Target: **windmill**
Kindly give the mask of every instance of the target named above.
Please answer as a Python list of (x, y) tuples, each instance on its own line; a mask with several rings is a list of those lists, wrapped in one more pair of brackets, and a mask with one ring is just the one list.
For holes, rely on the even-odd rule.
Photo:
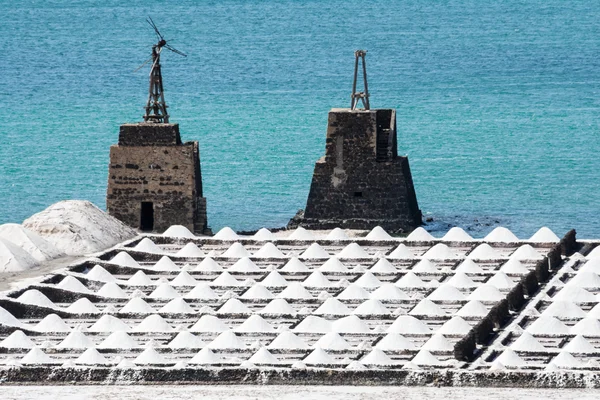
[(162, 123), (169, 123), (169, 116), (167, 112), (167, 106), (165, 102), (162, 77), (161, 72), (160, 57), (163, 47), (182, 56), (187, 57), (187, 55), (169, 45), (160, 32), (151, 18), (148, 16), (147, 22), (154, 30), (158, 40), (158, 43), (152, 46), (152, 56), (138, 68), (138, 70), (151, 60), (152, 64), (149, 76), (149, 93), (147, 103), (145, 107), (145, 114), (143, 118), (145, 122)]

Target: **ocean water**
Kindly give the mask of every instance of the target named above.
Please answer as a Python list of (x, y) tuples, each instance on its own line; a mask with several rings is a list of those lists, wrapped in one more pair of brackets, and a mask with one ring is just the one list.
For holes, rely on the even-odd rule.
[(148, 68), (133, 72), (148, 57), (155, 38), (144, 18), (151, 16), (173, 46), (189, 54), (186, 59), (170, 52), (162, 57), (166, 97), (173, 123), (178, 121), (184, 140), (199, 140), (205, 195), (208, 199), (209, 223), (214, 231), (224, 226), (245, 230), (283, 225), (305, 204), (315, 161), (323, 154), (328, 109), (349, 106), (354, 49), (366, 49), (372, 108), (396, 108), (400, 153), (408, 154), (419, 203), (425, 216), (433, 218), (432, 230), (445, 230), (449, 224), (462, 226), (482, 235), (502, 224), (525, 238), (545, 224), (561, 235), (574, 226), (582, 237), (600, 237), (600, 133), (598, 119), (600, 107), (600, 2), (547, 0), (488, 2), (472, 0), (424, 1), (230, 1), (149, 1), (36, 0), (12, 2), (0, 1), (1, 72), (0, 89), (0, 222), (19, 222), (60, 199), (87, 199), (104, 208), (109, 146), (117, 141), (119, 124), (140, 121), (146, 98)]

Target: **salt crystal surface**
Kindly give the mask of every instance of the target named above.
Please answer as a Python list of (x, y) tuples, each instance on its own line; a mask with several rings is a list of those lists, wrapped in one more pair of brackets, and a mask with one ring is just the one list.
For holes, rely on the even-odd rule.
[(556, 318), (542, 315), (526, 328), (527, 331), (532, 334), (569, 334), (569, 329), (566, 325)]
[(430, 300), (426, 298), (420, 301), (409, 313), (411, 315), (437, 316), (445, 316), (447, 313), (441, 308)]
[(366, 288), (376, 288), (382, 285), (381, 281), (377, 278), (369, 271), (368, 271), (364, 273), (354, 282), (354, 283), (361, 287)]
[(414, 272), (423, 273), (436, 273), (437, 269), (436, 264), (435, 264), (429, 260), (425, 259), (424, 259), (420, 261), (412, 268), (413, 273)]
[(590, 336), (600, 336), (600, 323), (597, 318), (591, 317), (586, 317), (578, 322), (570, 328), (570, 333), (572, 334)]
[(309, 270), (297, 257), (293, 257), (282, 267), (281, 271), (286, 272), (294, 273), (298, 273), (309, 272)]
[(319, 317), (313, 315), (309, 315), (297, 325), (294, 329), (295, 332), (306, 333), (327, 333), (332, 331), (333, 327), (331, 322)]
[(250, 257), (250, 253), (247, 250), (241, 243), (238, 242), (234, 242), (222, 255), (221, 253), (221, 257), (228, 258), (237, 258)]
[(302, 360), (305, 364), (314, 365), (330, 365), (335, 363), (335, 361), (323, 348), (317, 347), (304, 359)]
[(305, 288), (304, 286), (297, 282), (291, 282), (282, 292), (277, 295), (278, 298), (291, 299), (312, 299), (313, 297)]
[(254, 255), (255, 258), (275, 258), (279, 259), (282, 258), (286, 258), (286, 257), (273, 243), (269, 242), (263, 245)]
[(167, 256), (163, 256), (152, 268), (158, 271), (177, 271), (181, 269)]
[(582, 335), (578, 335), (569, 341), (569, 342), (563, 349), (571, 353), (587, 354), (588, 353), (596, 353), (598, 350)]
[[(0, 239), (3, 241), (0, 244), (0, 271), (17, 271), (26, 269), (32, 266), (38, 262), (42, 262), (66, 255), (63, 252), (41, 236), (19, 224), (12, 223), (0, 224)], [(6, 260), (12, 257), (12, 261), (7, 263)], [(16, 262), (16, 269), (14, 264), (12, 262)]]
[(332, 286), (332, 283), (323, 275), (321, 271), (315, 270), (304, 280), (303, 285), (307, 287), (323, 288)]
[(382, 349), (376, 348), (369, 353), (361, 359), (361, 363), (367, 365), (388, 366), (397, 364), (391, 358), (384, 353)]
[(295, 315), (296, 313), (293, 307), (284, 299), (279, 298), (273, 300), (262, 309), (261, 314), (289, 315)]
[(516, 259), (509, 259), (499, 270), (507, 274), (516, 274), (521, 275), (529, 273), (529, 270), (524, 266), (522, 262)]
[(436, 332), (441, 334), (450, 335), (464, 335), (468, 333), (471, 329), (471, 325), (465, 321), (462, 317), (458, 316), (454, 316), (449, 320), (444, 323)]
[(174, 299), (170, 301), (161, 308), (159, 310), (160, 313), (185, 314), (192, 314), (196, 313), (195, 311), (183, 298), (179, 297)]
[(206, 343), (199, 338), (188, 331), (182, 331), (177, 334), (169, 343), (167, 347), (175, 349), (183, 349), (202, 348), (206, 346)]
[(398, 280), (394, 285), (401, 288), (418, 288), (425, 287), (426, 283), (422, 280), (415, 274), (411, 271), (409, 271)]
[(332, 332), (345, 333), (371, 333), (371, 330), (365, 322), (361, 320), (358, 316), (354, 315), (350, 315), (339, 319), (332, 322)]
[(163, 232), (162, 236), (170, 237), (187, 238), (195, 238), (195, 236), (189, 229), (184, 226), (180, 225), (171, 225), (168, 229)]
[(392, 259), (410, 259), (414, 258), (414, 254), (405, 244), (401, 243), (388, 255), (387, 254), (387, 258)]
[(460, 263), (457, 267), (455, 271), (456, 273), (471, 274), (480, 274), (484, 273), (484, 271), (480, 266), (470, 259), (466, 259)]
[(158, 254), (162, 253), (162, 251), (151, 239), (147, 238), (143, 238), (139, 243), (135, 245), (134, 250), (136, 250), (142, 252)]
[(600, 258), (600, 245), (596, 247), (585, 257), (588, 259), (596, 259)]
[(396, 268), (386, 259), (384, 258), (380, 258), (370, 269), (371, 273), (386, 274), (394, 274), (398, 272)]
[(127, 280), (128, 285), (141, 286), (148, 286), (153, 285), (153, 282), (142, 270), (138, 271)]
[(205, 253), (194, 243), (193, 242), (189, 242), (181, 249), (176, 253), (176, 256), (181, 257), (204, 257)]
[(247, 306), (237, 299), (231, 298), (218, 309), (218, 314), (251, 314), (252, 312)]
[(515, 287), (515, 282), (510, 278), (502, 271), (499, 271), (487, 281), (486, 284), (491, 285), (499, 289), (509, 289)]
[(543, 243), (556, 243), (560, 241), (560, 239), (553, 231), (546, 227), (542, 227), (528, 240), (532, 242)]
[(379, 301), (373, 298), (364, 302), (357, 307), (352, 313), (356, 315), (362, 316), (377, 315), (375, 316), (391, 315), (390, 311)]
[(148, 303), (141, 298), (136, 297), (131, 299), (120, 311), (122, 313), (147, 314), (151, 314), (156, 312)]
[(459, 227), (453, 227), (443, 236), (442, 240), (454, 242), (468, 242), (473, 240), (473, 238), (466, 232), (461, 228)]
[(229, 329), (225, 322), (221, 320), (217, 317), (212, 315), (202, 315), (198, 321), (191, 327), (189, 329), (190, 332), (198, 332), (202, 333), (217, 332), (221, 332), (228, 331)]
[(358, 285), (354, 284), (351, 284), (346, 288), (339, 294), (337, 296), (338, 299), (345, 299), (349, 300), (356, 299), (368, 299), (370, 296), (368, 292), (364, 289)]
[(335, 241), (340, 240), (347, 240), (351, 239), (348, 236), (345, 231), (340, 228), (334, 228), (326, 237), (327, 240), (331, 240)]
[(223, 286), (227, 287), (240, 286), (242, 282), (240, 282), (228, 272), (224, 271), (213, 281), (213, 285), (216, 286)]
[(483, 243), (479, 245), (466, 256), (470, 259), (489, 260), (493, 260), (502, 258), (501, 254), (497, 250), (493, 248), (487, 243)]
[(253, 235), (253, 239), (258, 240), (264, 241), (269, 240), (275, 240), (276, 236), (266, 228), (261, 228)]
[(229, 268), (229, 271), (234, 272), (250, 273), (251, 272), (261, 272), (260, 268), (248, 257), (242, 257)]
[(3, 340), (0, 343), (0, 347), (4, 348), (17, 349), (30, 349), (35, 347), (34, 343), (25, 333), (20, 330), (16, 330), (13, 332)]
[(346, 306), (337, 299), (335, 298), (329, 298), (323, 302), (312, 314), (319, 315), (349, 315), (350, 311), (347, 306)]
[(526, 362), (520, 357), (517, 354), (514, 350), (510, 349), (505, 349), (503, 352), (496, 360), (504, 366), (511, 368), (526, 366)]
[(349, 244), (336, 255), (338, 258), (347, 259), (358, 259), (371, 258), (372, 256), (367, 253), (361, 246), (354, 242)]
[(586, 312), (581, 309), (581, 308), (571, 301), (554, 301), (543, 311), (542, 315), (548, 316), (552, 316), (560, 318), (582, 318), (586, 316)]
[(83, 293), (90, 293), (91, 291), (80, 281), (76, 278), (72, 276), (67, 276), (61, 280), (57, 287), (67, 290)]
[(339, 259), (335, 258), (331, 258), (328, 260), (319, 267), (320, 272), (346, 272), (350, 271), (348, 269)]
[(328, 259), (331, 255), (325, 251), (320, 245), (316, 243), (312, 243), (300, 256), (301, 258), (308, 259)]
[(287, 239), (290, 240), (307, 241), (311, 241), (316, 239), (314, 235), (313, 234), (302, 227), (298, 227), (289, 235)]
[(437, 243), (437, 244), (433, 246), (424, 253), (422, 257), (425, 259), (444, 260), (456, 259), (458, 257), (455, 250), (453, 250), (445, 244), (441, 243)]
[[(116, 282), (117, 280), (113, 275), (106, 270), (106, 269), (99, 265), (95, 265), (92, 269), (87, 272), (86, 277), (87, 279), (99, 281), (104, 282)], [(127, 254), (126, 252), (122, 254)]]
[(210, 257), (207, 257), (197, 265), (194, 269), (194, 271), (223, 271), (223, 268), (215, 261)]
[(579, 272), (588, 271), (594, 272), (595, 273), (600, 274), (600, 258), (596, 259), (592, 259), (587, 261), (583, 264), (579, 270)]
[(257, 365), (271, 365), (278, 364), (279, 360), (265, 348), (264, 347), (257, 349), (257, 352), (252, 355), (248, 360), (250, 362)]
[(233, 330), (237, 332), (250, 333), (267, 333), (276, 332), (272, 325), (259, 315), (254, 314), (248, 318), (240, 325)]
[(541, 352), (545, 352), (546, 348), (530, 333), (524, 330), (515, 342), (510, 345), (511, 349), (516, 351)]
[(156, 289), (149, 295), (150, 298), (161, 299), (170, 299), (175, 298), (181, 296), (176, 289), (171, 286), (171, 285), (167, 283), (159, 284)]
[(53, 359), (49, 356), (39, 347), (35, 347), (30, 350), (21, 360), (21, 364), (58, 364), (59, 362)]
[(82, 365), (88, 365), (92, 366), (101, 365), (106, 365), (110, 364), (108, 360), (94, 348), (89, 348), (83, 352), (74, 362), (75, 364)]
[(576, 303), (589, 302), (597, 302), (596, 296), (584, 289), (576, 286), (564, 286), (558, 293), (553, 296), (553, 300), (555, 301), (559, 300), (564, 301), (571, 301)]
[(120, 286), (113, 282), (108, 282), (103, 285), (96, 294), (100, 296), (108, 297), (113, 298), (128, 298), (127, 294)]
[(457, 300), (464, 300), (465, 296), (455, 287), (449, 284), (442, 284), (426, 297), (429, 299), (434, 300), (446, 301)]
[(483, 284), (474, 290), (468, 297), (469, 300), (490, 301), (501, 301), (505, 297), (499, 290), (499, 289), (491, 285)]
[(511, 259), (524, 260), (538, 260), (544, 258), (541, 254), (529, 244), (524, 244), (514, 251), (510, 256)]
[(585, 288), (596, 288), (600, 287), (600, 277), (597, 273), (587, 270), (589, 271), (580, 271), (570, 280), (567, 283), (568, 286), (573, 286)]
[(23, 303), (28, 304), (51, 308), (55, 308), (56, 306), (52, 301), (37, 289), (29, 289), (20, 295), (17, 300)]
[(398, 333), (393, 332), (386, 335), (376, 344), (376, 348), (383, 350), (395, 351), (412, 350), (416, 349), (414, 343)]
[(408, 300), (411, 298), (406, 293), (391, 283), (385, 283), (380, 287), (370, 294), (371, 299), (388, 300)]
[(443, 364), (439, 360), (426, 349), (421, 349), (413, 358), (410, 362), (419, 366), (431, 366)]
[(110, 260), (109, 261), (110, 263), (133, 268), (139, 268), (140, 266), (127, 252), (121, 251)]
[(129, 331), (130, 327), (125, 323), (118, 318), (111, 315), (103, 315), (100, 319), (95, 322), (88, 330), (91, 332), (104, 332)]
[(416, 242), (431, 241), (436, 239), (428, 232), (423, 228), (422, 227), (418, 227), (410, 233), (406, 238), (407, 241), (418, 241)]
[(279, 334), (266, 348), (281, 350), (286, 350), (307, 349), (309, 348), (308, 344), (301, 339), (293, 333), (289, 331), (284, 331)]
[(497, 227), (491, 231), (483, 240), (490, 242), (494, 242), (511, 243), (518, 242), (519, 240), (510, 230), (504, 227)]
[(207, 347), (213, 349), (245, 349), (246, 347), (245, 343), (232, 331), (228, 330), (221, 333), (210, 343), (209, 343)]
[(135, 358), (133, 362), (138, 365), (162, 365), (171, 363), (160, 354), (152, 347), (148, 347), (141, 353)]
[(213, 239), (217, 239), (227, 241), (233, 240), (237, 240), (240, 238), (239, 237), (232, 229), (228, 227), (224, 227), (218, 232), (213, 237)]
[(86, 349), (95, 346), (94, 342), (89, 338), (81, 331), (72, 331), (67, 335), (65, 339), (60, 342), (56, 347), (59, 348)]
[(260, 283), (256, 283), (240, 296), (241, 298), (248, 299), (272, 299), (275, 297), (265, 286)]
[(456, 272), (447, 282), (447, 284), (452, 286), (456, 288), (473, 288), (478, 286), (478, 283), (475, 282), (464, 273), (462, 272)]
[(387, 233), (381, 226), (376, 226), (366, 235), (365, 239), (368, 240), (379, 241), (383, 241), (394, 240), (394, 238)]

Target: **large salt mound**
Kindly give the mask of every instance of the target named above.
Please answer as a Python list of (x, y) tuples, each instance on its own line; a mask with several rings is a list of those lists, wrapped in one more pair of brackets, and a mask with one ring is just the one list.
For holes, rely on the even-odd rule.
[(250, 314), (253, 312), (249, 308), (240, 301), (234, 298), (230, 298), (219, 308), (218, 313), (221, 314)]
[(554, 301), (560, 300), (561, 301), (571, 301), (576, 303), (589, 302), (597, 302), (595, 295), (580, 287), (567, 285), (560, 290), (553, 298)]
[(431, 331), (427, 325), (422, 321), (412, 316), (406, 315), (400, 315), (388, 328), (386, 333), (413, 334), (418, 334), (431, 333)]
[(251, 256), (250, 254), (243, 245), (239, 242), (234, 242), (222, 255), (221, 253), (221, 257), (230, 258), (238, 258), (238, 259)]
[(32, 216), (23, 222), (23, 226), (41, 236), (61, 251), (69, 255), (81, 255), (100, 251), (138, 235), (135, 231), (118, 220), (104, 212), (88, 201), (74, 200), (66, 200), (52, 205), (43, 211)]
[(529, 273), (529, 270), (524, 266), (522, 262), (516, 259), (510, 258), (499, 270), (507, 274), (521, 275)]
[(346, 306), (337, 299), (335, 298), (327, 298), (325, 302), (318, 307), (312, 314), (319, 315), (349, 315), (350, 311), (347, 306)]
[(546, 348), (529, 332), (525, 331), (521, 335), (510, 347), (513, 350), (518, 351), (541, 352), (545, 352)]
[(272, 299), (275, 297), (264, 285), (260, 283), (256, 283), (240, 296), (241, 298), (248, 299)]
[(279, 360), (265, 348), (263, 346), (257, 350), (257, 352), (250, 357), (247, 361), (253, 364), (260, 365), (271, 365), (278, 364)]
[(336, 332), (329, 332), (321, 337), (313, 346), (315, 348), (319, 347), (328, 350), (347, 350), (351, 348), (350, 344)]
[(163, 306), (159, 311), (161, 313), (184, 314), (193, 314), (197, 312), (193, 309), (183, 298), (179, 297), (175, 298)]
[(189, 332), (199, 332), (204, 333), (213, 332), (222, 332), (230, 330), (225, 323), (217, 317), (210, 315), (203, 315), (193, 326), (189, 328)]
[(205, 255), (203, 251), (194, 243), (190, 242), (191, 243), (188, 243), (181, 249), (176, 253), (176, 256), (181, 257), (204, 257)]
[(473, 251), (466, 257), (470, 259), (491, 260), (498, 259), (502, 258), (500, 253), (496, 250), (486, 243), (482, 243), (473, 250)]
[(313, 297), (307, 289), (301, 284), (297, 282), (291, 282), (282, 292), (277, 295), (278, 298), (289, 299), (312, 299)]
[(295, 315), (296, 313), (293, 307), (284, 299), (278, 298), (279, 299), (274, 299), (266, 305), (260, 313), (262, 314), (285, 315)]
[(364, 289), (358, 285), (354, 284), (351, 284), (341, 292), (337, 297), (339, 299), (351, 300), (358, 299), (369, 299), (369, 293)]
[(239, 238), (239, 237), (232, 229), (228, 227), (224, 227), (218, 232), (213, 236), (213, 239), (224, 240), (231, 240), (231, 241), (240, 239)]
[(255, 258), (286, 258), (286, 256), (272, 243), (270, 242), (266, 242), (254, 255)]
[(122, 313), (147, 314), (152, 314), (156, 312), (150, 305), (141, 298), (135, 297), (130, 300), (120, 311)]
[(424, 350), (427, 350), (431, 352), (448, 352), (453, 351), (454, 347), (450, 341), (443, 335), (439, 333), (435, 333), (427, 342), (425, 342), (421, 348)]
[(518, 242), (519, 240), (511, 231), (504, 227), (497, 227), (490, 232), (484, 239), (485, 241), (492, 242), (498, 242), (509, 243)]
[(170, 347), (168, 348), (179, 349), (202, 348), (206, 346), (206, 343), (199, 338), (188, 331), (182, 331), (177, 334), (173, 340), (166, 346)]
[(456, 272), (446, 283), (456, 288), (473, 288), (478, 286), (478, 283), (475, 282), (464, 273), (462, 272)]
[(422, 227), (418, 227), (407, 236), (406, 240), (409, 241), (415, 241), (419, 242), (426, 241), (431, 241), (436, 239), (428, 232), (423, 228)]
[(245, 349), (246, 347), (245, 343), (233, 332), (228, 330), (219, 334), (212, 342), (208, 344), (207, 348), (216, 349)]
[(131, 349), (140, 347), (136, 340), (131, 337), (126, 332), (117, 330), (110, 334), (97, 348), (122, 349)]
[(323, 288), (332, 286), (332, 283), (323, 275), (321, 271), (316, 270), (303, 281), (305, 287), (310, 287)]
[(367, 240), (380, 241), (393, 240), (394, 238), (387, 233), (381, 226), (376, 226), (366, 235), (365, 239)]
[(330, 365), (335, 363), (335, 361), (326, 351), (319, 347), (317, 347), (302, 361), (306, 364), (315, 365)]
[(465, 296), (454, 286), (450, 284), (442, 284), (426, 297), (429, 299), (434, 300), (447, 301), (460, 300), (464, 300)]
[(402, 243), (397, 247), (388, 255), (385, 257), (392, 259), (410, 259), (414, 258), (414, 253), (404, 244)]
[(139, 268), (140, 266), (135, 259), (132, 258), (127, 252), (121, 251), (110, 260), (108, 261), (111, 263), (116, 264), (121, 266), (125, 266), (135, 268)]
[(521, 246), (511, 254), (510, 258), (520, 260), (536, 260), (541, 259), (544, 257), (529, 244), (526, 244)]
[(588, 259), (599, 259), (600, 257), (600, 246), (596, 246), (586, 257)]
[(161, 365), (167, 364), (171, 363), (167, 360), (152, 347), (148, 347), (140, 354), (136, 358), (133, 362), (138, 365)]
[(90, 332), (111, 332), (122, 331), (126, 332), (130, 331), (130, 327), (125, 323), (118, 318), (111, 315), (103, 315), (100, 319), (93, 324), (88, 330)]
[(370, 269), (371, 273), (386, 274), (395, 274), (399, 271), (386, 259), (384, 258), (380, 258)]
[(440, 307), (429, 299), (425, 298), (418, 303), (409, 313), (409, 315), (438, 316), (443, 316), (447, 315), (445, 311)]
[(551, 230), (547, 227), (541, 227), (528, 241), (539, 243), (555, 243), (560, 241), (560, 238)]
[(422, 273), (436, 273), (437, 269), (436, 264), (432, 263), (429, 259), (424, 259), (420, 261), (412, 268), (412, 271)]
[(468, 333), (471, 329), (471, 325), (468, 324), (464, 319), (459, 316), (455, 316), (443, 324), (436, 332), (447, 335), (464, 335)]
[(28, 304), (40, 306), (44, 307), (55, 308), (56, 306), (52, 301), (37, 289), (30, 289), (21, 294), (17, 299), (19, 301)]
[(578, 353), (582, 354), (589, 353), (596, 353), (597, 349), (582, 335), (578, 335), (569, 341), (569, 342), (563, 349), (569, 352), (574, 353)]
[(372, 292), (370, 297), (373, 299), (384, 300), (409, 300), (410, 296), (400, 289), (391, 283), (385, 283), (380, 287), (373, 292)]
[(300, 273), (309, 272), (309, 268), (296, 257), (292, 257), (281, 269), (282, 272), (296, 273)]
[(48, 241), (40, 236), (38, 234), (27, 229), (21, 225), (12, 223), (8, 223), (6, 224), (0, 225), (0, 238), (11, 242), (22, 249), (37, 261), (42, 262), (66, 255)]
[(397, 363), (388, 356), (379, 348), (374, 348), (371, 352), (361, 359), (361, 363), (366, 365), (370, 365), (389, 366)]
[(438, 243), (425, 252), (422, 257), (425, 259), (443, 260), (450, 259), (456, 259), (457, 257), (456, 252), (451, 250), (447, 245), (442, 243)]
[[(94, 280), (102, 282), (117, 282), (117, 279), (113, 275), (100, 265), (96, 265), (86, 273), (86, 279)], [(128, 253), (121, 253), (124, 254)]]
[(26, 364), (53, 364), (58, 363), (57, 361), (52, 359), (51, 357), (44, 353), (42, 349), (38, 347), (32, 349), (21, 359), (21, 363)]
[(594, 337), (600, 336), (600, 321), (597, 319), (592, 317), (588, 317), (578, 321), (575, 325), (570, 328), (570, 333), (572, 334), (588, 336), (596, 336)]
[(13, 243), (0, 237), (0, 272), (15, 272), (28, 270), (36, 266), (38, 262), (27, 252)]
[(143, 238), (139, 243), (135, 245), (134, 250), (136, 250), (142, 252), (158, 254), (163, 252), (162, 251), (151, 239), (147, 238)]
[(372, 258), (361, 246), (356, 243), (350, 243), (341, 251), (337, 255), (338, 258), (349, 259), (357, 259)]
[(331, 322), (319, 317), (313, 315), (309, 315), (297, 325), (294, 329), (295, 332), (304, 333), (328, 333), (333, 331), (333, 326)]
[(95, 346), (94, 342), (89, 338), (81, 331), (73, 331), (68, 334), (66, 338), (55, 347), (59, 348), (82, 349), (90, 348)]
[(34, 342), (23, 332), (19, 330), (16, 330), (2, 341), (0, 343), (0, 347), (6, 348), (17, 349), (15, 348), (22, 349), (30, 349), (35, 347)]
[(282, 331), (266, 348), (275, 349), (283, 349), (287, 350), (302, 349), (307, 349), (309, 348), (308, 344), (301, 339), (293, 333), (289, 331)]
[(517, 354), (513, 349), (507, 349), (494, 361), (499, 363), (504, 366), (511, 368), (521, 367), (527, 364), (521, 357), (520, 358)]
[(361, 287), (366, 288), (376, 288), (381, 286), (382, 282), (371, 273), (373, 272), (368, 271), (362, 274), (354, 283)]
[(34, 329), (39, 332), (70, 332), (71, 328), (65, 323), (61, 317), (55, 314), (50, 314), (38, 322)]
[(572, 286), (586, 288), (595, 288), (600, 287), (600, 277), (597, 273), (587, 270), (589, 271), (581, 271), (572, 279), (568, 283), (569, 286)]
[(394, 332), (395, 333), (389, 333), (385, 336), (377, 343), (375, 347), (384, 350), (393, 351), (412, 350), (416, 348), (413, 342), (409, 340), (403, 336), (399, 334)]
[(301, 258), (310, 259), (328, 259), (331, 255), (326, 251), (317, 243), (312, 243), (300, 256)]
[(198, 271), (212, 272), (217, 271), (223, 271), (223, 268), (215, 261), (210, 257), (207, 257), (197, 265), (195, 269), (193, 270)]
[(394, 285), (401, 288), (411, 288), (424, 287), (428, 285), (422, 280), (415, 274), (411, 271), (409, 271), (398, 280)]
[(500, 271), (499, 271), (487, 281), (486, 284), (491, 285), (499, 289), (505, 289), (514, 287), (515, 285), (514, 281), (509, 278), (504, 272)]
[(479, 301), (475, 300), (471, 300), (460, 309), (456, 314), (457, 315), (463, 317), (485, 317), (488, 313), (488, 309)]
[(163, 232), (162, 236), (172, 237), (185, 238), (195, 238), (195, 236), (189, 229), (184, 226), (180, 225), (171, 225), (167, 230)]
[(89, 348), (83, 353), (75, 360), (75, 364), (82, 365), (89, 365), (93, 366), (98, 365), (106, 365), (110, 362), (101, 354), (94, 348)]
[(476, 289), (470, 294), (468, 298), (469, 300), (490, 301), (499, 301), (503, 300), (505, 296), (499, 291), (499, 289), (494, 286), (486, 284), (483, 284)]
[(301, 240), (312, 241), (316, 239), (313, 234), (302, 227), (299, 227), (291, 233), (288, 237), (287, 239), (290, 240), (296, 240), (300, 241)]
[(371, 299), (364, 302), (357, 307), (352, 313), (361, 316), (368, 316), (373, 315), (375, 316), (390, 315), (390, 311), (379, 301), (376, 299)]
[(348, 272), (348, 268), (338, 259), (334, 257), (335, 258), (331, 258), (324, 263), (318, 269), (322, 272)]
[(532, 334), (569, 334), (570, 329), (566, 325), (556, 318), (542, 315), (526, 328), (527, 331)]
[(542, 315), (547, 316), (553, 316), (559, 318), (583, 318), (586, 316), (586, 312), (581, 309), (578, 305), (571, 301), (562, 301), (558, 300), (553, 302), (543, 311)]
[(331, 240), (335, 241), (342, 240), (346, 240), (350, 239), (346, 232), (340, 228), (334, 228), (326, 237), (327, 240)]
[(474, 274), (480, 274), (484, 273), (484, 271), (480, 266), (470, 259), (466, 259), (456, 268), (455, 272), (457, 273), (461, 273), (465, 274), (469, 273)]
[(466, 232), (461, 228), (459, 227), (453, 227), (443, 236), (442, 240), (446, 241), (457, 242), (468, 242), (473, 240), (473, 238)]
[(271, 240), (275, 240), (277, 238), (276, 237), (272, 232), (265, 228), (261, 228), (253, 235), (253, 239), (263, 241)]

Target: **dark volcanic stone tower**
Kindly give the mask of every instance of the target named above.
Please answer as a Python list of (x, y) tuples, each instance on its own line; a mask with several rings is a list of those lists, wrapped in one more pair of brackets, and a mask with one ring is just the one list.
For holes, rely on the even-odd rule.
[[(394, 109), (369, 109), (368, 95), (364, 65), (364, 54), (359, 51), (356, 58), (352, 109), (332, 109), (329, 113), (325, 156), (316, 162), (311, 186), (304, 215), (300, 213), (290, 222), (290, 226), (300, 225), (311, 229), (329, 229), (336, 227), (355, 229), (371, 229), (378, 225), (391, 232), (404, 232), (409, 231), (420, 225), (422, 221), (407, 157), (397, 156), (396, 113)], [(356, 73), (359, 57), (362, 57), (365, 82), (365, 93), (356, 93)], [(356, 99), (364, 99), (365, 109), (356, 109)]]

